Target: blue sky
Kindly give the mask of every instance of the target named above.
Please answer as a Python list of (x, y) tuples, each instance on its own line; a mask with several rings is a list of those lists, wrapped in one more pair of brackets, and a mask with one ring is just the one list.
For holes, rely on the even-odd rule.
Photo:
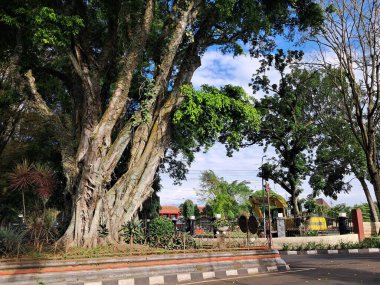
[[(202, 171), (207, 170), (212, 170), (219, 176), (223, 177), (228, 181), (238, 180), (240, 181), (245, 180), (250, 182), (250, 188), (256, 190), (261, 187), (261, 179), (257, 175), (264, 153), (263, 147), (257, 146), (252, 146), (241, 150), (237, 152), (230, 158), (226, 156), (226, 153), (223, 145), (217, 144), (206, 153), (197, 153), (194, 161), (190, 168), (187, 181), (183, 181), (182, 185), (173, 185), (173, 181), (167, 174), (161, 174), (162, 182), (162, 190), (158, 194), (161, 199), (161, 205), (178, 205), (187, 199), (191, 199), (197, 203), (196, 190), (200, 183), (199, 178)], [(202, 59), (202, 65), (195, 73), (192, 82), (196, 88), (204, 84), (216, 86), (222, 86), (228, 84), (242, 86), (248, 94), (253, 94), (249, 85), (252, 75), (259, 66), (259, 61), (246, 56), (233, 57), (231, 54), (223, 54), (215, 49), (210, 49), (204, 55)], [(353, 179), (352, 183), (353, 187), (351, 193), (339, 195), (337, 201), (321, 196), (330, 204), (335, 205), (341, 203), (345, 203), (349, 205), (367, 202), (362, 189), (357, 181)], [(285, 197), (290, 197), (280, 186), (270, 181), (271, 188)], [(305, 197), (312, 192), (306, 180), (302, 186), (304, 190), (300, 197)], [(302, 47), (308, 58), (312, 58), (313, 50), (311, 45)], [(274, 83), (279, 80), (278, 72), (270, 71), (267, 74)], [(265, 155), (269, 157), (275, 156), (274, 151), (269, 149)], [(282, 48), (286, 49), (292, 46), (288, 43), (283, 42)], [(347, 179), (352, 180), (349, 176)]]

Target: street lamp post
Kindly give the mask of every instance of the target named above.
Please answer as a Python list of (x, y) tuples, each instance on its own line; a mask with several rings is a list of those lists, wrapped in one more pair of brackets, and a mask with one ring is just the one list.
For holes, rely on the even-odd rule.
[(190, 216), (190, 234), (193, 236), (195, 233), (195, 216)]
[(272, 242), (271, 221), (270, 201), (270, 187), (267, 181), (265, 189), (267, 193), (268, 212), (268, 222), (269, 232), (268, 243), (270, 250), (272, 247)]

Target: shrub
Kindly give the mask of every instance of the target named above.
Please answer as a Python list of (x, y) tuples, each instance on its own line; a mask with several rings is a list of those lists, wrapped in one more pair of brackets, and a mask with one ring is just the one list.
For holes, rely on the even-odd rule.
[(307, 231), (303, 234), (306, 236), (318, 236), (318, 232), (317, 231), (309, 230), (311, 231)]
[(171, 241), (174, 235), (174, 227), (173, 223), (169, 218), (163, 217), (160, 217), (153, 219), (149, 225), (149, 239), (151, 246), (158, 247), (162, 247), (167, 248)]
[(0, 251), (1, 255), (6, 255), (4, 256), (17, 254), (20, 252), (21, 246), (25, 236), (25, 232), (20, 229), (4, 228), (0, 228)]
[(133, 219), (135, 220), (130, 221), (126, 224), (122, 226), (121, 233), (121, 235), (126, 243), (143, 244), (144, 244), (145, 240), (144, 230), (143, 230), (141, 222), (137, 219)]
[(197, 248), (199, 247), (197, 242), (196, 241), (191, 235), (187, 234), (177, 234), (175, 235), (174, 235), (171, 241), (168, 246), (169, 248), (174, 249), (192, 249)]
[(42, 213), (36, 211), (31, 213), (26, 221), (26, 223), (28, 230), (27, 234), (28, 234), (30, 240), (38, 250), (42, 249), (43, 244), (50, 244), (54, 242), (57, 238), (59, 233), (56, 225), (56, 219), (59, 212), (55, 209), (51, 208), (46, 210)]

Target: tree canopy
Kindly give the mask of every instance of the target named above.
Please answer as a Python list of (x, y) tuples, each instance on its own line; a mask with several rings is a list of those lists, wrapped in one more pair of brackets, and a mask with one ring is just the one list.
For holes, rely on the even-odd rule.
[[(33, 109), (48, 121), (53, 131), (52, 136), (59, 150), (63, 176), (65, 177), (64, 194), (69, 200), (68, 206), (69, 226), (61, 241), (65, 245), (96, 247), (99, 224), (110, 232), (104, 242), (118, 241), (120, 227), (132, 218), (141, 205), (153, 192), (152, 185), (157, 169), (165, 157), (170, 160), (181, 146), (185, 152), (195, 146), (184, 143), (176, 144), (172, 135), (172, 118), (175, 110), (180, 107), (189, 91), (185, 86), (190, 84), (194, 72), (201, 64), (200, 58), (209, 47), (218, 46), (223, 53), (243, 54), (243, 45), (248, 47), (250, 55), (256, 56), (270, 52), (275, 44), (274, 37), (285, 33), (290, 39), (298, 29), (304, 31), (319, 27), (322, 20), (322, 9), (311, 0), (287, 1), (267, 1), (236, 0), (228, 1), (188, 0), (171, 1), (153, 0), (62, 1), (2, 1), (0, 5), (0, 37), (5, 40), (0, 43), (1, 64), (7, 86), (16, 92), (19, 101), (27, 100), (33, 105)], [(237, 146), (233, 137), (206, 133), (196, 131), (195, 142), (207, 144), (223, 138), (231, 147)], [(217, 128), (219, 123), (204, 121), (203, 123)], [(207, 139), (208, 135), (215, 135), (214, 139)], [(172, 161), (172, 166), (182, 166)]]
[(211, 207), (214, 214), (220, 214), (224, 218), (235, 218), (242, 212), (249, 212), (249, 203), (248, 199), (252, 192), (252, 191), (248, 186), (249, 183), (245, 181), (234, 181), (230, 183), (226, 181), (221, 177), (218, 177), (213, 171), (209, 170), (202, 173), (201, 178), (201, 186), (197, 193), (201, 200)]
[[(260, 176), (267, 180), (270, 179), (279, 185), (291, 195), (294, 213), (299, 216), (297, 198), (302, 190), (300, 184), (310, 172), (312, 163), (311, 158), (313, 148), (318, 144), (317, 136), (318, 132), (313, 114), (311, 93), (317, 93), (320, 86), (320, 79), (318, 73), (288, 65), (293, 61), (297, 62), (303, 54), (296, 52), (290, 52), (286, 55), (281, 49), (276, 56), (270, 56), (262, 62), (262, 66), (257, 76), (253, 78), (252, 85), (255, 91), (263, 90), (267, 95), (256, 103), (256, 107), (261, 114), (261, 127), (258, 132), (251, 133), (251, 140), (255, 143), (273, 148), (278, 156), (272, 158), (261, 167)], [(272, 83), (264, 73), (268, 66), (272, 66), (279, 71), (281, 78), (279, 83)], [(291, 69), (288, 74), (286, 68)]]

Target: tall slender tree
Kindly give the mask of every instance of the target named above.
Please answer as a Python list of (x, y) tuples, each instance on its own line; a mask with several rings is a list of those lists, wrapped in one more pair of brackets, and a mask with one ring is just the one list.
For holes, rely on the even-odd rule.
[(367, 182), (369, 178), (368, 170), (366, 166), (366, 161), (365, 154), (352, 132), (350, 124), (345, 118), (344, 113), (345, 108), (342, 102), (339, 89), (337, 89), (334, 77), (327, 73), (322, 68), (314, 71), (320, 73), (320, 86), (313, 100), (313, 107), (316, 124), (318, 125), (320, 138), (321, 142), (316, 151), (316, 158), (314, 162), (315, 166), (310, 179), (310, 183), (316, 195), (321, 192), (329, 196), (336, 200), (338, 194), (342, 192), (357, 191), (357, 189), (352, 189), (349, 179), (349, 175), (352, 175), (359, 181), (368, 203), (373, 221), (378, 221), (378, 213)]
[(352, 133), (365, 155), (366, 164), (370, 180), (373, 185), (378, 206), (380, 206), (380, 169), (378, 147), (378, 128), (380, 117), (380, 31), (379, 27), (380, 19), (380, 5), (379, 1), (361, 0), (348, 1), (344, 0), (327, 0), (321, 2), (325, 11), (325, 20), (322, 31), (311, 39), (318, 43), (321, 49), (321, 62), (329, 74), (333, 78), (340, 95), (340, 101), (343, 107), (340, 114), (349, 124)]

